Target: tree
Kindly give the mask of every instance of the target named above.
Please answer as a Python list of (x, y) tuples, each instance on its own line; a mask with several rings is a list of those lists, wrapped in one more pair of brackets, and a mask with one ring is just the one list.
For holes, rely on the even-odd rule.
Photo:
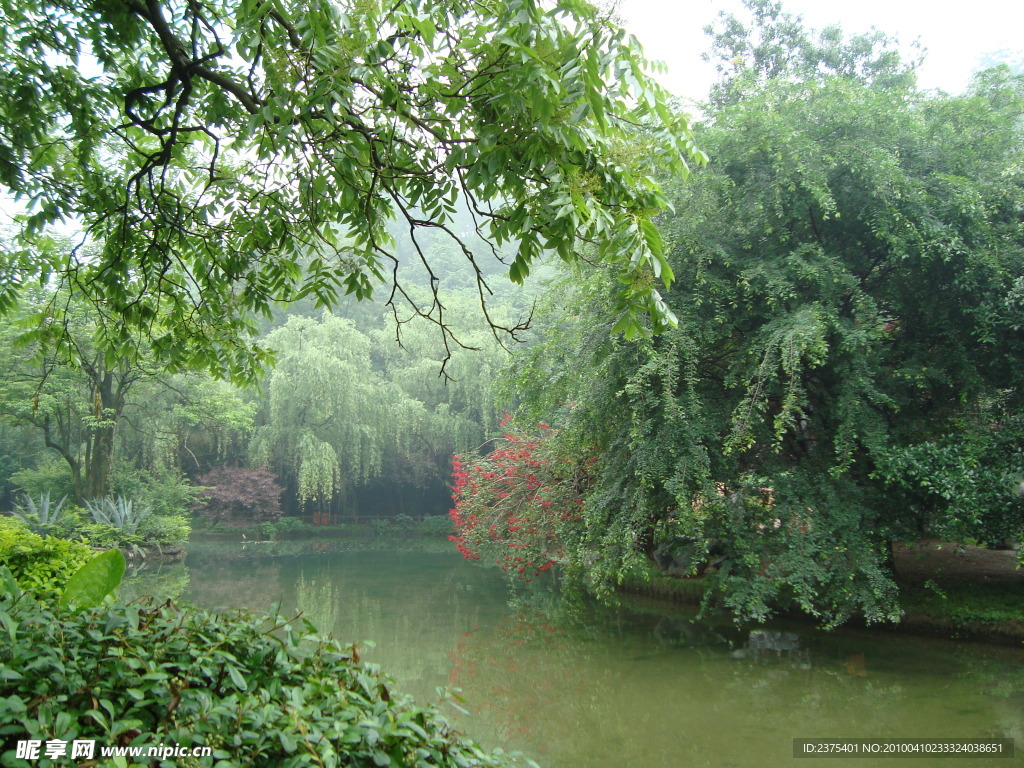
[(203, 489), (197, 506), (210, 522), (221, 522), (229, 525), (254, 526), (260, 523), (276, 521), (282, 515), (281, 500), (283, 489), (276, 481), (276, 477), (267, 469), (251, 469), (235, 467), (218, 467), (200, 476), (199, 481)]
[(421, 318), (412, 318), (403, 331), (403, 347), (393, 344), (394, 327), (362, 330), (351, 320), (327, 314), (319, 320), (295, 316), (266, 336), (265, 343), (279, 350), (277, 364), (264, 380), (261, 414), (249, 449), (253, 463), (273, 467), (299, 505), (321, 511), (356, 506), (355, 492), (365, 489), (377, 506), (405, 511), (405, 497), (410, 493), (444, 500), (449, 461), (454, 452), (477, 447), (495, 421), (491, 399), (490, 375), (500, 366), (504, 353), (482, 329), (475, 330), (466, 323), (468, 308), (453, 300), (450, 309), (452, 321), (462, 338), (481, 348), (477, 351), (454, 350), (448, 368), (452, 380), (446, 384), (436, 373), (446, 352)]
[[(396, 442), (399, 424), (414, 422), (417, 414), (404, 412), (414, 404), (396, 395), (379, 374), (372, 369), (369, 339), (349, 321), (326, 314), (320, 322), (307, 318), (294, 317), (267, 337), (266, 343), (283, 350), (266, 383), (265, 414), (255, 432), (250, 450), (254, 463), (273, 467), (302, 505), (312, 502), (326, 509), (344, 491), (379, 474), (384, 451)], [(390, 411), (401, 410), (406, 418), (396, 418)]]
[[(780, 606), (793, 606), (833, 625), (856, 613), (880, 621), (898, 617), (895, 586), (887, 566), (890, 541), (929, 533), (981, 539), (1021, 538), (1024, 507), (1011, 477), (1020, 470), (1022, 382), (1024, 247), (1019, 218), (1024, 199), (1021, 129), (1024, 112), (1024, 80), (1003, 69), (981, 74), (963, 97), (921, 93), (889, 76), (900, 71), (823, 71), (814, 58), (749, 80), (740, 72), (710, 113), (704, 139), (716, 163), (674, 194), (678, 216), (661, 220), (680, 280), (665, 299), (679, 316), (679, 329), (635, 344), (607, 336), (613, 317), (606, 281), (574, 275), (544, 341), (516, 366), (516, 388), (526, 407), (522, 417), (556, 423), (562, 452), (599, 457), (585, 501), (583, 523), (559, 531), (595, 583), (611, 585), (662, 541), (688, 537), (725, 551), (710, 594), (741, 617), (762, 619)], [(740, 36), (726, 51), (740, 56), (748, 38)]]
[[(521, 283), (542, 251), (572, 260), (579, 239), (599, 242), (599, 256), (623, 278), (616, 305), (625, 333), (641, 334), (646, 313), (657, 330), (673, 321), (654, 284), (671, 285), (672, 273), (650, 217), (666, 203), (652, 173), (686, 174), (688, 161), (701, 160), (685, 118), (667, 109), (667, 94), (649, 78), (637, 41), (583, 0), (563, 0), (551, 8), (535, 0), (472, 3), (466, 0), (307, 2), (248, 0), (130, 0), (124, 3), (2, 0), (0, 87), (9, 96), (0, 107), (0, 185), (30, 206), (14, 244), (5, 248), (7, 267), (0, 309), (8, 308), (19, 283), (56, 274), (104, 310), (106, 346), (126, 354), (144, 333), (157, 357), (175, 369), (196, 366), (244, 377), (272, 358), (270, 351), (246, 341), (254, 313), (268, 313), (273, 303), (310, 296), (330, 308), (342, 292), (369, 297), (376, 282), (390, 283), (388, 302), (404, 299), (452, 341), (438, 287), (422, 249), (416, 249), (430, 276), (428, 301), (418, 303), (398, 280), (388, 223), (396, 219), (414, 240), (422, 229), (446, 233), (473, 269), (484, 313), (489, 289), (464, 235), (448, 226), (459, 203), (472, 211), (474, 231), (491, 247), (514, 243), (508, 276)], [(79, 247), (66, 252), (47, 240), (52, 224), (79, 221), (84, 233)], [(94, 258), (81, 253), (90, 242), (99, 249)]]
[(118, 453), (136, 466), (159, 474), (185, 472), (191, 475), (201, 474), (216, 466), (244, 461), (257, 407), (250, 396), (225, 381), (214, 379), (204, 372), (184, 372), (175, 374), (159, 374), (128, 402), (122, 416), (122, 425), (118, 432)]
[(71, 472), (74, 496), (78, 500), (101, 498), (108, 493), (108, 482), (114, 455), (116, 429), (132, 391), (155, 373), (144, 365), (125, 358), (111, 360), (94, 342), (95, 319), (69, 294), (44, 292), (26, 301), (25, 315), (54, 315), (53, 308), (58, 307), (63, 320), (56, 324), (45, 324), (26, 334), (10, 321), (2, 326), (3, 339), (0, 384), (4, 390), (3, 416), (15, 423), (32, 425), (41, 433), (45, 447), (56, 451), (67, 464)]
[(905, 61), (897, 41), (879, 30), (847, 38), (838, 25), (832, 25), (818, 32), (806, 28), (801, 17), (786, 13), (777, 0), (742, 0), (749, 19), (747, 24), (730, 12), (720, 11), (717, 25), (705, 26), (705, 31), (711, 38), (711, 48), (704, 56), (705, 60), (715, 61), (720, 80), (711, 87), (711, 102), (716, 107), (734, 104), (772, 81), (810, 82), (838, 76), (848, 80), (867, 82), (880, 89), (911, 89), (916, 81), (915, 70), (922, 60)]
[(164, 374), (142, 344), (131, 357), (110, 357), (96, 340), (100, 322), (91, 305), (66, 292), (46, 290), (25, 291), (19, 309), (0, 322), (0, 419), (38, 435), (39, 448), (59, 454), (70, 476), (71, 493), (77, 501), (105, 497), (111, 490), (111, 474), (118, 456), (138, 468), (177, 478), (188, 457), (194, 470), (204, 469), (196, 455), (197, 450), (209, 464), (223, 444), (251, 430), (253, 406), (242, 402), (238, 391), (225, 382), (212, 380), (207, 373)]

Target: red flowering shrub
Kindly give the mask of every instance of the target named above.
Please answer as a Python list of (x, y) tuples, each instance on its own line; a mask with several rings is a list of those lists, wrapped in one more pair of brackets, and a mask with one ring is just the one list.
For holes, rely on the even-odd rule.
[(450, 513), (457, 532), (451, 538), (465, 557), (478, 560), (482, 555), (496, 560), (503, 569), (528, 580), (564, 559), (566, 541), (573, 522), (581, 518), (583, 484), (578, 463), (557, 453), (553, 428), (539, 423), (534, 434), (512, 429), (500, 439), (491, 453), (468, 462), (458, 455), (453, 458), (453, 508)]
[(253, 525), (268, 521), (276, 521), (282, 514), (280, 500), (283, 489), (276, 481), (276, 476), (267, 469), (252, 469), (237, 467), (221, 467), (212, 470), (198, 478), (198, 483), (205, 488), (200, 495), (200, 504), (196, 507), (212, 522), (218, 521), (231, 525)]

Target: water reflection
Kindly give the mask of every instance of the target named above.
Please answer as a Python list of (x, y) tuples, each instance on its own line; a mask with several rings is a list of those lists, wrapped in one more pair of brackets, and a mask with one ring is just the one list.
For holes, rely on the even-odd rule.
[[(282, 600), (285, 610), (298, 609), (344, 642), (373, 639), (377, 645), (363, 656), (382, 665), (419, 699), (432, 699), (437, 686), (461, 688), (470, 716), (455, 715), (461, 726), (487, 744), (522, 750), (548, 768), (637, 768), (651, 766), (790, 766), (793, 737), (1010, 737), (1024, 750), (1024, 655), (1021, 651), (849, 629), (824, 635), (799, 624), (741, 629), (730, 625), (709, 627), (679, 608), (636, 599), (614, 610), (534, 585), (511, 590), (498, 572), (463, 561), (443, 546), (403, 552), (374, 542), (286, 542), (284, 547), (222, 546), (192, 551), (186, 561), (192, 577), (184, 596), (195, 603), (263, 608)], [(995, 765), (989, 760), (957, 760), (955, 765)], [(853, 759), (842, 762), (849, 768), (872, 763)], [(806, 768), (824, 761), (800, 760)]]
[(164, 599), (179, 600), (188, 588), (191, 578), (189, 568), (181, 561), (166, 562), (154, 560), (146, 562), (131, 564), (126, 572), (118, 594), (123, 601), (127, 602), (144, 595), (155, 595)]

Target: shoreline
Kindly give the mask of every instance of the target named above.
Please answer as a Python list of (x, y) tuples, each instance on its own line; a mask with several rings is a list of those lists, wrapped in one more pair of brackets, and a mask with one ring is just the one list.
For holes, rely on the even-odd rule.
[[(1024, 644), (1024, 577), (1024, 572), (1018, 571), (1005, 578), (984, 577), (975, 581), (958, 573), (954, 579), (947, 574), (938, 574), (939, 583), (932, 579), (920, 580), (898, 568), (897, 584), (900, 590), (900, 603), (904, 612), (900, 622), (869, 624), (855, 617), (843, 625), (890, 632), (1020, 647)], [(706, 591), (703, 577), (677, 578), (651, 573), (646, 581), (637, 579), (620, 585), (617, 593), (641, 595), (692, 606), (700, 605)], [(788, 620), (805, 621), (813, 626), (813, 618), (797, 611), (780, 611), (779, 616)]]

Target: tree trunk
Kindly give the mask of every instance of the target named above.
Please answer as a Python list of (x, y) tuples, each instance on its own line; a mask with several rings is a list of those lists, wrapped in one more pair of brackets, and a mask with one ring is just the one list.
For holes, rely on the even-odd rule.
[(88, 499), (102, 498), (109, 493), (109, 477), (113, 461), (115, 428), (124, 406), (124, 394), (119, 386), (115, 388), (115, 378), (113, 372), (102, 369), (93, 376), (95, 409), (94, 414), (94, 423), (89, 426), (89, 430), (86, 451), (86, 465), (85, 490)]
[(69, 443), (68, 435), (59, 428), (59, 440), (54, 437), (49, 416), (43, 420), (44, 441), (46, 446), (57, 451), (66, 462), (71, 469), (73, 493), (76, 503), (80, 504), (83, 500), (85, 491), (80, 463), (76, 458)]

